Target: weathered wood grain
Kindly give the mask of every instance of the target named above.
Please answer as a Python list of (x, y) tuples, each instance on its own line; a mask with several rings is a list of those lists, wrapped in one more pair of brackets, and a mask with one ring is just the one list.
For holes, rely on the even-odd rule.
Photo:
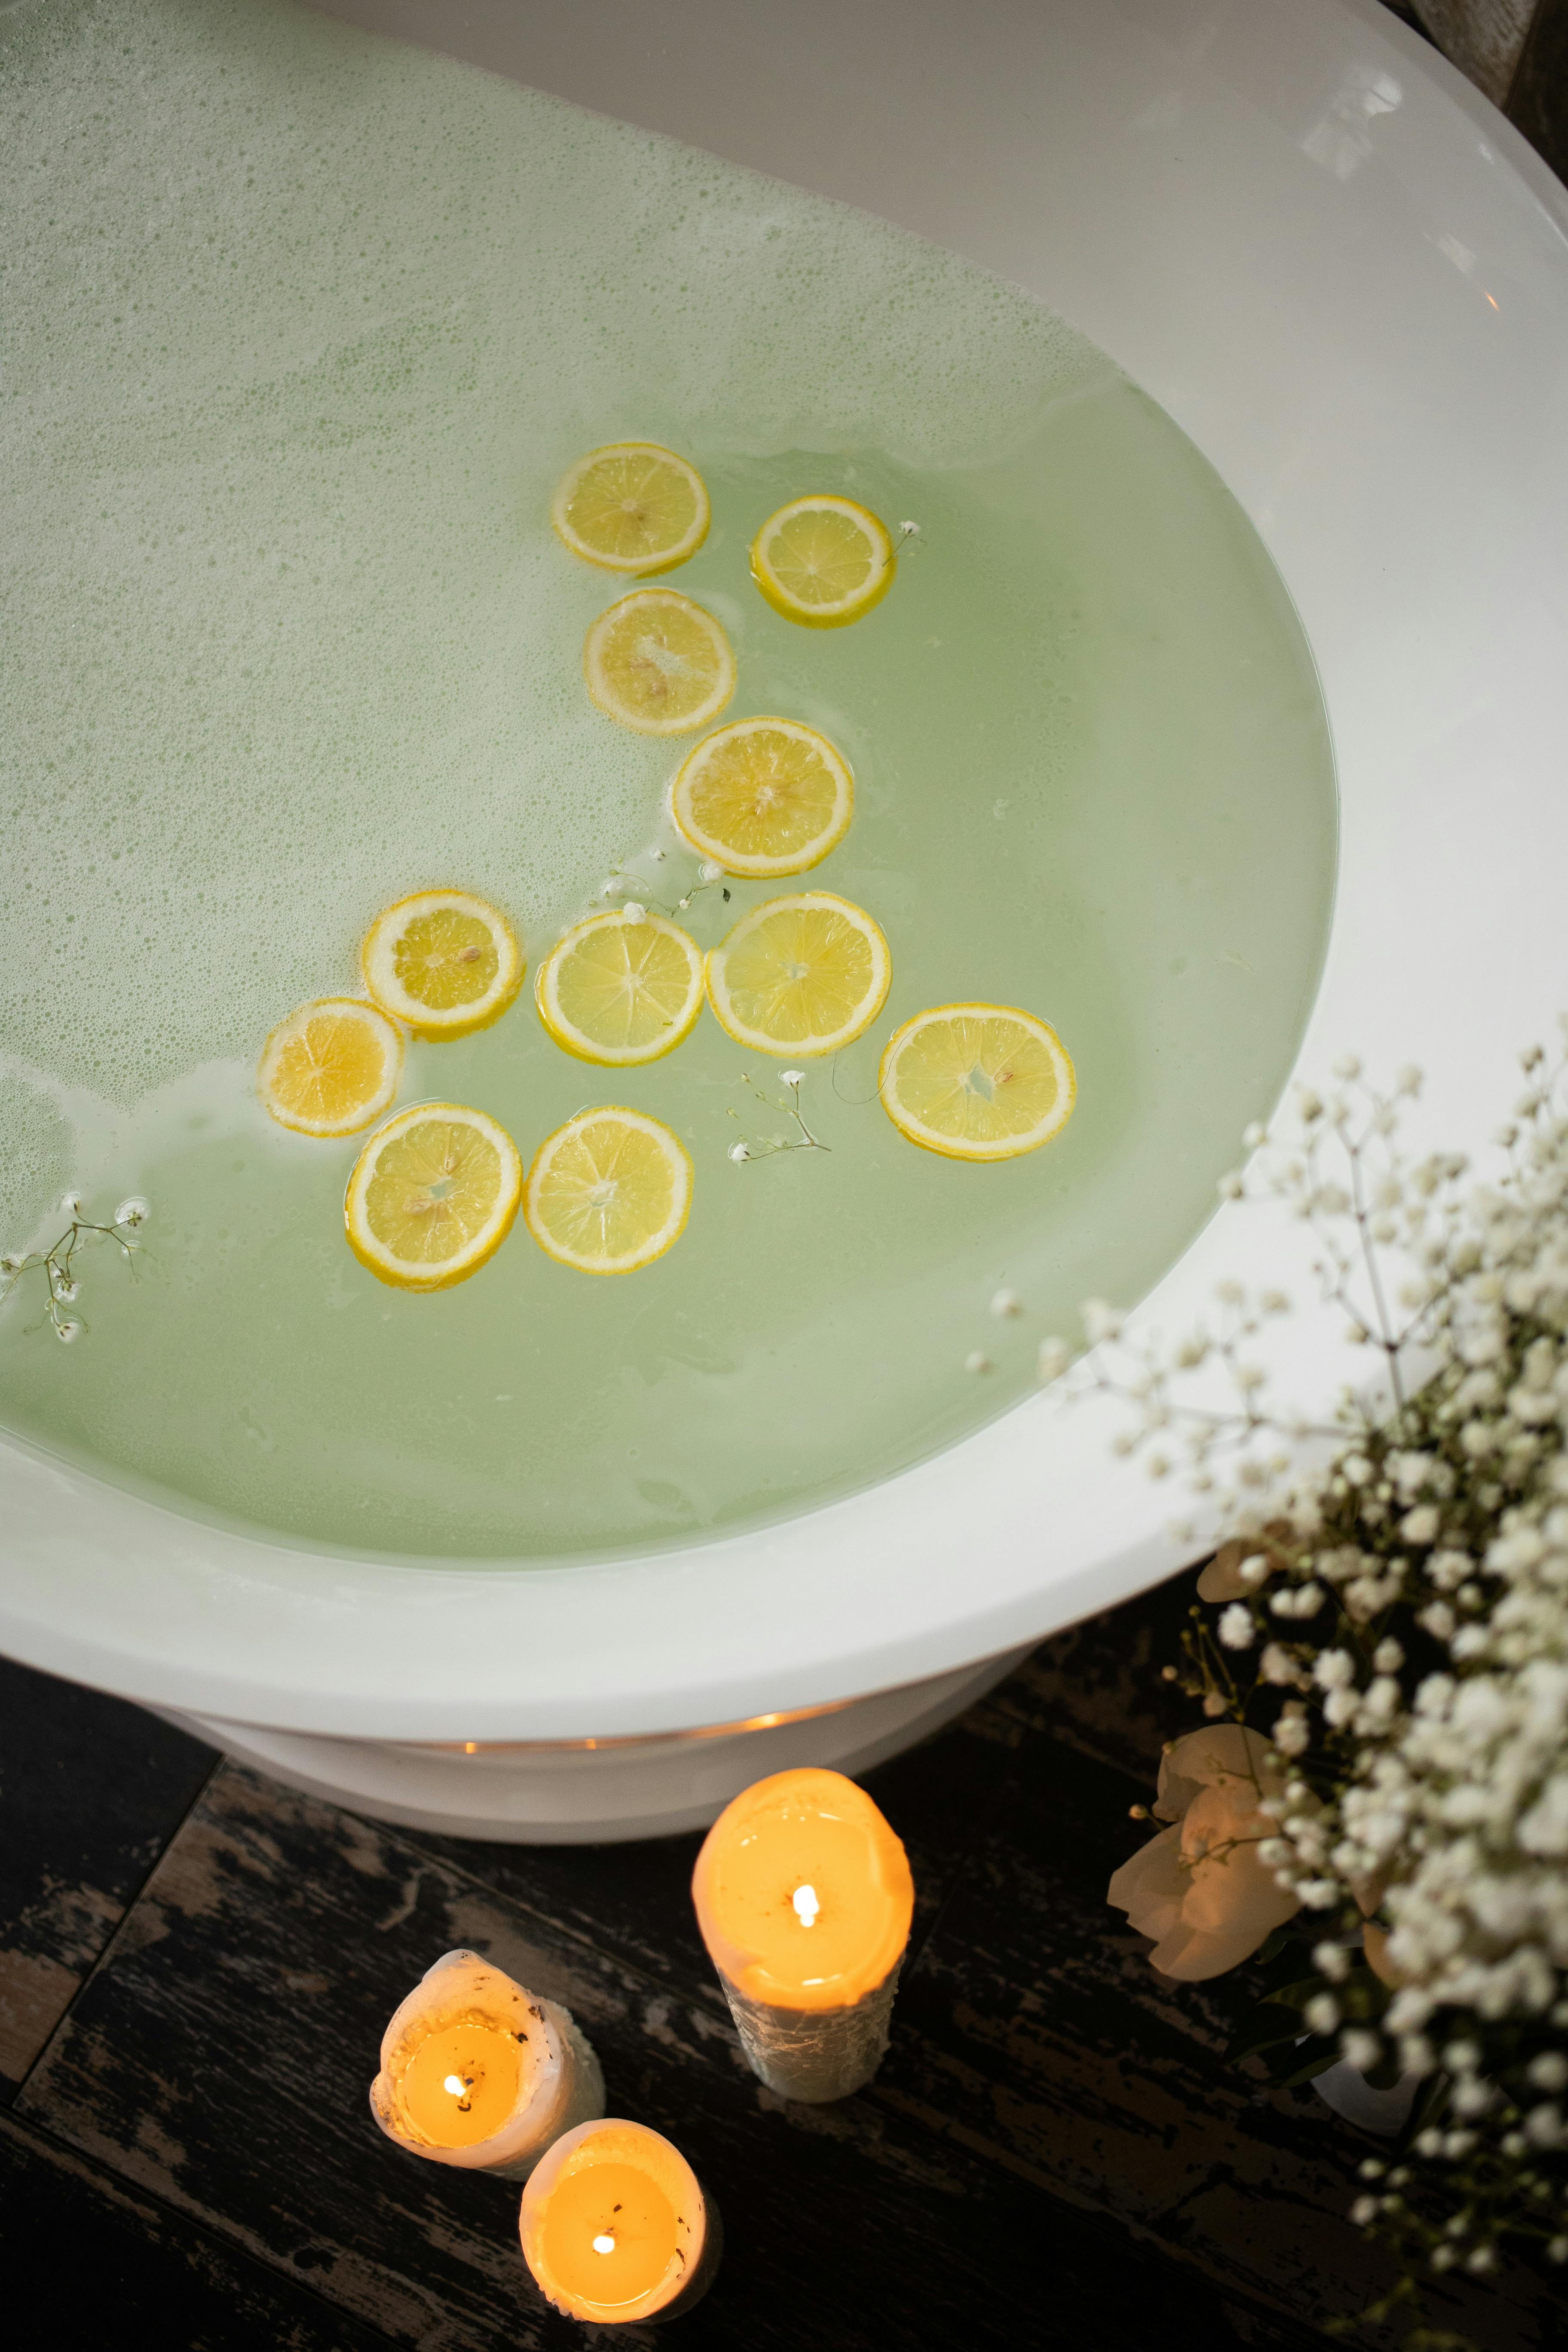
[(216, 1764), (214, 1752), (130, 1705), (0, 1659), (0, 2102), (10, 2098), (117, 1927), (127, 1906)]
[[(1150, 1832), (1127, 1819), (1128, 1779), (1045, 1736), (1023, 1748), (1006, 1799), (900, 1993), (898, 2030), (872, 2097), (1068, 2200), (1156, 2235), (1215, 2284), (1319, 2325), (1361, 2310), (1393, 2280), (1388, 2260), (1347, 2222), (1357, 2161), (1375, 2146), (1332, 2116), (1310, 2092), (1266, 2094), (1223, 2063), (1220, 2053), (1248, 1990), (1241, 1974), (1200, 1986), (1173, 1984), (1149, 1969), (1146, 1946), (1104, 1904), (1110, 1870)], [(1563, 2315), (1526, 2280), (1493, 2294), (1457, 2289), (1441, 2307), (1441, 2319), (1499, 2348), (1552, 2342)]]
[(1506, 112), (1561, 180), (1568, 183), (1568, 0), (1539, 0), (1508, 97)]
[(0, 2115), (0, 2253), (5, 2273), (4, 2309), (8, 2338), (15, 2346), (71, 2352), (123, 2342), (128, 2334), (186, 2352), (387, 2352), (387, 2339), (360, 2326), (267, 2266), (252, 2261), (68, 2150)]
[(860, 2097), (831, 2110), (787, 2109), (754, 2081), (710, 2000), (685, 1996), (406, 1840), (226, 1767), (209, 1785), (20, 2097), (21, 2117), (390, 2338), (431, 2352), (517, 2352), (592, 2340), (538, 2305), (515, 2246), (516, 2190), (405, 2157), (380, 2139), (364, 2105), (379, 2031), (393, 2004), (432, 1956), (458, 1942), (484, 1950), (533, 1988), (568, 2003), (602, 2053), (613, 2105), (668, 2132), (721, 2200), (731, 2250), (713, 2294), (682, 2326), (682, 2343), (755, 2352), (927, 2352), (930, 2347), (1143, 2347), (1173, 2295), (1205, 2346), (1304, 2346), (1318, 2339), (1292, 2320), (1215, 2287), (1185, 2263), (1044, 2191), (1037, 2170), (966, 2145), (963, 2128), (933, 2130), (907, 2089), (940, 2073), (942, 2053), (906, 2056), (894, 2097)]

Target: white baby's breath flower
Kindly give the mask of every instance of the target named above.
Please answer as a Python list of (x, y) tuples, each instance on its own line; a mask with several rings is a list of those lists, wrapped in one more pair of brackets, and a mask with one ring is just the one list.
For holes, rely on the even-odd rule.
[(1239, 1651), (1251, 1647), (1255, 1637), (1255, 1626), (1251, 1612), (1242, 1602), (1234, 1602), (1225, 1609), (1218, 1622), (1218, 1636), (1221, 1643), (1229, 1649)]
[(994, 1293), (990, 1301), (989, 1310), (993, 1316), (1002, 1318), (1016, 1318), (1023, 1312), (1023, 1304), (1017, 1293), (1011, 1288), (1002, 1287)]
[(798, 1069), (791, 1068), (781, 1072), (781, 1083), (787, 1087), (795, 1088), (804, 1084), (805, 1074)]
[(971, 1374), (982, 1374), (989, 1372), (993, 1368), (991, 1360), (982, 1350), (971, 1350), (964, 1360), (964, 1370)]
[(1037, 1371), (1040, 1381), (1048, 1382), (1060, 1377), (1066, 1370), (1070, 1361), (1070, 1351), (1066, 1342), (1060, 1339), (1052, 1337), (1042, 1341), (1037, 1353)]
[(647, 910), (644, 903), (636, 899), (629, 899), (625, 902), (622, 911), (624, 919), (628, 922), (634, 924), (640, 923), (646, 919)]
[(714, 861), (703, 861), (700, 866), (699, 871), (702, 882), (711, 885), (723, 880), (724, 869)]
[(730, 1148), (728, 1156), (732, 1162), (739, 1164), (748, 1161), (752, 1156), (750, 1147), (742, 1140), (737, 1142)]
[(151, 1215), (150, 1206), (144, 1196), (133, 1195), (122, 1201), (114, 1213), (114, 1224), (134, 1230), (146, 1223)]
[(1303, 2020), (1311, 2032), (1325, 2037), (1334, 2032), (1340, 2024), (1341, 2013), (1339, 2002), (1331, 1994), (1326, 1992), (1312, 1997), (1304, 2004), (1302, 2011)]

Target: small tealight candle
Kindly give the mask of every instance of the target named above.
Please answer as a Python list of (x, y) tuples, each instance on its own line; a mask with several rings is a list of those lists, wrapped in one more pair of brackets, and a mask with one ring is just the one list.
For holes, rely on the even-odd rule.
[(380, 2071), (370, 2088), (371, 2107), (381, 2128), (402, 2147), (434, 2161), (522, 2180), (560, 2134), (604, 2112), (604, 2081), (597, 2058), (564, 2008), (537, 1998), (470, 1950), (443, 1955), (395, 2011), (383, 2036)]
[(692, 1890), (700, 1926), (752, 2067), (769, 2087), (789, 2099), (821, 2103), (847, 2096), (870, 2080), (887, 2049), (894, 1992), (912, 1919), (913, 1885), (903, 1846), (872, 1800), (850, 1780), (825, 1769), (802, 1769), (772, 1775), (737, 1796), (715, 1822), (699, 1854)]
[(708, 2291), (721, 2255), (722, 2231), (718, 2212), (679, 2150), (659, 2134), (633, 2121), (610, 2119), (584, 2123), (557, 2140), (531, 2174), (521, 2201), (520, 2231), (525, 2261), (541, 2291), (563, 2316), (601, 2325), (658, 2324), (685, 2314)]

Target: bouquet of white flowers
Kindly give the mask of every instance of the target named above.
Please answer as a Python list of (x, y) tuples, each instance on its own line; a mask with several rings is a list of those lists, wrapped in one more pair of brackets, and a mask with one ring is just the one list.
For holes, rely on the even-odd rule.
[[(1170, 1744), (1152, 1811), (1167, 1825), (1113, 1875), (1109, 1898), (1156, 1941), (1152, 1964), (1175, 1978), (1206, 1979), (1258, 1955), (1262, 1993), (1231, 2054), (1259, 2055), (1279, 2085), (1327, 2076), (1352, 2085), (1373, 2129), (1408, 2111), (1388, 2158), (1368, 2158), (1352, 2218), (1399, 2248), (1402, 2278), (1372, 2317), (1413, 2296), (1422, 2266), (1487, 2274), (1505, 2247), (1568, 2261), (1568, 1117), (1539, 1049), (1524, 1056), (1527, 1091), (1500, 1138), (1501, 1174), (1477, 1186), (1458, 1157), (1406, 1158), (1397, 1139), (1402, 1108), (1421, 1083), (1411, 1072), (1385, 1097), (1344, 1062), (1334, 1098), (1300, 1097), (1298, 1137), (1282, 1149), (1251, 1129), (1262, 1186), (1308, 1222), (1321, 1289), (1374, 1355), (1377, 1378), (1316, 1433), (1269, 1411), (1259, 1338), (1288, 1300), (1225, 1286), (1215, 1322), (1173, 1351), (1130, 1339), (1105, 1307), (1085, 1309), (1091, 1349), (1069, 1381), (1129, 1399), (1137, 1419), (1122, 1444), (1164, 1473), (1184, 1450), (1192, 1484), (1223, 1506), (1234, 1532), (1201, 1573), (1182, 1663), (1163, 1671), (1202, 1704), (1205, 1726)], [(1221, 1403), (1186, 1407), (1186, 1376), (1230, 1381)], [(1056, 1370), (1067, 1350), (1047, 1342), (1042, 1369)], [(1462, 2340), (1420, 2329), (1426, 2347)]]

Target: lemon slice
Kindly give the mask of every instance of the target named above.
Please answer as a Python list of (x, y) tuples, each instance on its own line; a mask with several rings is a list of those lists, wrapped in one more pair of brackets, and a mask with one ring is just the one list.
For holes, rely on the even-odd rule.
[(565, 1265), (595, 1275), (627, 1274), (653, 1263), (675, 1243), (687, 1222), (692, 1189), (692, 1166), (683, 1144), (665, 1124), (638, 1111), (606, 1106), (580, 1113), (543, 1140), (529, 1171), (522, 1212), (532, 1236), (548, 1255)]
[(892, 583), (897, 565), (891, 538), (880, 520), (853, 499), (826, 494), (796, 499), (770, 517), (756, 535), (751, 549), (752, 572), (766, 601), (784, 617), (807, 626), (832, 627), (857, 620), (879, 602)]
[(590, 627), (584, 648), (584, 675), (593, 699), (612, 719), (652, 736), (678, 734), (707, 724), (719, 715), (735, 691), (735, 658), (722, 627), (705, 609), (671, 589), (642, 589), (611, 605)]
[(671, 786), (671, 813), (675, 824), (692, 847), (735, 877), (768, 878), (802, 872), (821, 862), (847, 834), (853, 814), (853, 777), (846, 760), (826, 738), (807, 726), (780, 718), (758, 718), (733, 722), (701, 740), (689, 753)]
[(716, 1018), (736, 1041), (769, 1055), (810, 1056), (832, 1053), (862, 1034), (885, 1003), (892, 974), (889, 950), (881, 929), (865, 911), (829, 892), (812, 892), (769, 900), (744, 915), (707, 960), (707, 989)]
[(1026, 1012), (985, 1003), (962, 1003), (927, 1009), (902, 1024), (889, 1043), (880, 1065), (879, 1089), (887, 1113), (908, 1139), (944, 1156), (975, 1161), (1003, 1160), (1037, 1149), (1058, 1134), (1071, 1116), (1077, 1093), (1073, 1064), (1050, 1024)]
[(397, 1287), (428, 1292), (452, 1286), (475, 1273), (493, 1254), (509, 1233), (520, 1205), (523, 1172), (520, 1153), (505, 1130), (481, 1111), (444, 1102), (414, 1106), (385, 1122), (365, 1143), (350, 1178), (344, 1202), (347, 1236), (355, 1255), (381, 1280)]
[(401, 1033), (374, 1006), (349, 999), (327, 999), (307, 1004), (270, 1033), (260, 1057), (258, 1083), (262, 1102), (272, 1118), (287, 1128), (315, 1137), (341, 1137), (366, 1127), (389, 1108), (395, 1095), (404, 1058)]
[(559, 538), (574, 555), (604, 570), (647, 577), (673, 568), (691, 556), (704, 541), (710, 526), (710, 503), (702, 479), (687, 461), (660, 445), (628, 441), (592, 450), (571, 468), (557, 488), (552, 507), (552, 523)]
[(699, 1016), (703, 998), (703, 960), (693, 940), (674, 923), (657, 914), (616, 910), (595, 914), (570, 929), (541, 964), (534, 986), (542, 1023), (558, 1045), (583, 1059), (605, 1066), (626, 1066), (654, 1061), (672, 1050), (689, 1035)]
[(497, 1019), (516, 996), (525, 968), (521, 944), (506, 919), (482, 899), (459, 890), (426, 890), (401, 899), (377, 917), (362, 948), (362, 971), (369, 993), (385, 1015), (402, 1021), (427, 1040), (464, 1036)]

